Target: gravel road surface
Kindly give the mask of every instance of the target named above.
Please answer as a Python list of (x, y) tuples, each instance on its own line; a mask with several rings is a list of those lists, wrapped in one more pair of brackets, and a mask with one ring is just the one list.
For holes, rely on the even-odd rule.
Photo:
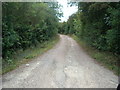
[(109, 70), (100, 65), (93, 59), (88, 55), (87, 56), (86, 52), (76, 43), (77, 42), (68, 36), (64, 35), (60, 35), (60, 40), (56, 45), (56, 46), (42, 55), (31, 61), (27, 64), (24, 64), (17, 68), (17, 69), (10, 72), (4, 75), (3, 74), (2, 83), (2, 87), (5, 88), (116, 88), (118, 83), (118, 77), (115, 75)]

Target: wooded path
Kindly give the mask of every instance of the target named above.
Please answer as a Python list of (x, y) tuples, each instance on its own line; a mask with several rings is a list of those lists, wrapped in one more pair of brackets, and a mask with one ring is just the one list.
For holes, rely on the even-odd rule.
[(47, 88), (116, 88), (118, 83), (118, 77), (115, 75), (109, 70), (108, 70), (99, 64), (93, 59), (77, 44), (75, 40), (74, 40), (68, 36), (64, 35), (60, 35), (60, 40), (56, 45), (56, 46), (42, 55), (33, 60), (28, 63), (29, 65), (24, 64), (15, 70), (12, 71), (4, 75), (3, 74), (3, 79), (2, 84), (3, 82), (3, 88)]

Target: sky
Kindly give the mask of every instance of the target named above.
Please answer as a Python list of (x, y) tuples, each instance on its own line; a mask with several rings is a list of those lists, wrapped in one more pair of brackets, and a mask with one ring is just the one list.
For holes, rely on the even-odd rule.
[(74, 13), (77, 12), (78, 8), (77, 10), (77, 6), (71, 6), (71, 7), (67, 5), (67, 0), (56, 0), (63, 6), (62, 10), (63, 14), (63, 17), (61, 17), (61, 22), (67, 21), (69, 17), (70, 16)]

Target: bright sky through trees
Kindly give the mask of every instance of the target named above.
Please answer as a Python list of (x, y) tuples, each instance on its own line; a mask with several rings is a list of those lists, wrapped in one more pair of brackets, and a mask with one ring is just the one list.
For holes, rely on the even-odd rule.
[(67, 21), (67, 20), (69, 17), (70, 16), (74, 13), (77, 12), (78, 8), (77, 10), (77, 6), (71, 6), (70, 8), (70, 5), (67, 5), (67, 0), (56, 0), (64, 7), (62, 9), (63, 13), (63, 17), (61, 17), (61, 22), (66, 21)]

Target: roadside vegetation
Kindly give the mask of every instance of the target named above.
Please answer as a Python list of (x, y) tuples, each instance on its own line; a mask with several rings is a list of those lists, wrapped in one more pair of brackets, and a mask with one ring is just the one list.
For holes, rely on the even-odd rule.
[(119, 75), (120, 73), (120, 71), (118, 63), (118, 58), (120, 58), (120, 56), (117, 55), (117, 56), (114, 54), (110, 52), (106, 51), (99, 50), (93, 47), (92, 47), (85, 42), (81, 39), (76, 36), (77, 35), (72, 35), (71, 37), (75, 40), (76, 40), (79, 45), (86, 51), (86, 53), (96, 60), (98, 63), (106, 68), (107, 68), (112, 71), (115, 73), (113, 74)]
[(16, 68), (17, 66), (18, 68), (21, 64), (25, 64), (30, 61), (36, 58), (41, 55), (45, 52), (52, 48), (54, 45), (55, 47), (55, 45), (59, 40), (59, 36), (55, 36), (57, 37), (54, 37), (50, 40), (49, 41), (45, 41), (45, 42), (41, 44), (37, 44), (37, 46), (35, 47), (31, 47), (23, 51), (22, 49), (18, 51), (13, 55), (11, 59), (8, 60), (8, 62), (4, 62), (3, 60), (3, 64), (4, 63), (2, 72), (0, 72), (2, 74), (6, 73)]
[(78, 5), (78, 12), (70, 16), (67, 22), (60, 23), (58, 19), (62, 16), (62, 12), (60, 12), (60, 6), (59, 4), (54, 2), (50, 3), (43, 3), (13, 2), (3, 2), (2, 5), (2, 69), (3, 73), (5, 73), (16, 68), (17, 67), (21, 64), (26, 62), (39, 55), (51, 48), (59, 39), (57, 33), (72, 35), (73, 38), (80, 44), (81, 44), (88, 54), (99, 62), (106, 67), (110, 68), (109, 69), (114, 71), (117, 75), (120, 74), (120, 70), (118, 70), (120, 67), (120, 63), (119, 65), (120, 59), (120, 2), (115, 3), (113, 2), (87, 2), (71, 3), (71, 5), (75, 4)]
[[(16, 68), (17, 67), (22, 63), (28, 61), (28, 59), (31, 59), (36, 56), (51, 48), (58, 40), (58, 34), (57, 36), (58, 29), (59, 19), (62, 15), (62, 14), (59, 9), (60, 5), (57, 3), (38, 3), (20, 2), (3, 2), (2, 5), (2, 69), (3, 73), (7, 72)], [(24, 59), (26, 60), (23, 60)]]
[[(83, 44), (85, 50), (86, 48), (86, 52), (88, 52), (90, 56), (91, 56), (94, 58), (103, 65), (114, 71), (117, 75), (120, 74), (120, 53), (120, 2), (115, 3), (113, 2), (80, 2), (76, 5), (78, 5), (78, 12), (70, 16), (67, 22), (60, 23), (59, 28), (59, 33), (73, 35), (75, 35), (74, 38), (76, 40), (81, 44)], [(73, 2), (72, 4), (74, 4)]]

